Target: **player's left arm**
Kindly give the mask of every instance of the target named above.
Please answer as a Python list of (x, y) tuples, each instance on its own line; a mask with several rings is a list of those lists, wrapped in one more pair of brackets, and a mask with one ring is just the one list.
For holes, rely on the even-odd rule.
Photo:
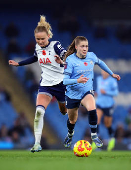
[(56, 53), (60, 58), (62, 61), (64, 58), (64, 56), (66, 52), (65, 48), (63, 47), (59, 41), (57, 41), (54, 46), (54, 49)]
[(118, 80), (118, 82), (121, 78), (118, 74), (114, 74), (106, 64), (105, 62), (97, 58), (98, 59), (96, 63), (98, 66), (109, 74), (114, 78)]

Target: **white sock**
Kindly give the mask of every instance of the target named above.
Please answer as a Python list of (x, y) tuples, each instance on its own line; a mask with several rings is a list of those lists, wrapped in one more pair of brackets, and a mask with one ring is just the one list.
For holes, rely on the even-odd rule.
[(44, 119), (45, 110), (44, 107), (41, 106), (37, 106), (35, 115), (34, 124), (34, 129), (35, 141), (35, 145), (37, 143), (41, 144), (40, 143), (42, 132), (43, 127), (44, 123), (43, 119)]
[(91, 136), (97, 135), (97, 133), (91, 133)]

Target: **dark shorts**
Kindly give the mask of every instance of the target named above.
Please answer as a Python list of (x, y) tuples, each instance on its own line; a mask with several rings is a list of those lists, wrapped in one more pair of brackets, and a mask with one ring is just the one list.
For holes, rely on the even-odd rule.
[(81, 101), (84, 97), (88, 94), (92, 94), (94, 97), (93, 91), (87, 91), (89, 92), (85, 93), (83, 97), (82, 98), (82, 99), (72, 99), (67, 96), (65, 96), (66, 108), (68, 109), (79, 108)]
[(102, 108), (98, 105), (97, 104), (97, 108), (103, 111), (103, 113), (105, 116), (112, 117), (114, 111), (114, 107), (113, 106), (108, 108)]
[(51, 97), (52, 99), (52, 96), (55, 96), (58, 101), (62, 103), (66, 102), (65, 101), (65, 91), (66, 89), (65, 84), (64, 86), (62, 81), (61, 83), (53, 86), (39, 86), (38, 93), (41, 94), (45, 94)]

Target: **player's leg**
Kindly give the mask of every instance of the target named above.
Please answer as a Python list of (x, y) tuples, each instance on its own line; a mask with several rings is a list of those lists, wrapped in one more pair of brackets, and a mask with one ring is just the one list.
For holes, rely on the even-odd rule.
[(35, 142), (34, 146), (31, 148), (31, 152), (38, 152), (43, 149), (41, 148), (40, 144), (41, 138), (43, 126), (44, 126), (44, 120), (43, 122), (45, 111), (47, 107), (51, 101), (51, 99), (52, 99), (50, 95), (42, 94), (38, 94), (36, 104), (36, 109), (34, 123), (34, 128)]
[(67, 123), (68, 133), (64, 141), (64, 146), (66, 147), (70, 147), (71, 146), (72, 138), (74, 134), (74, 130), (75, 124), (77, 120), (78, 116), (78, 108), (74, 108), (72, 109), (67, 109), (68, 117)]
[(68, 114), (67, 113), (67, 109), (65, 104), (65, 100), (63, 103), (58, 101), (58, 104), (60, 112), (64, 115)]
[[(98, 106), (97, 111), (97, 133), (99, 137), (99, 125), (101, 122), (101, 118), (102, 120), (103, 113), (102, 108), (101, 110)], [(93, 141), (91, 145), (92, 145), (92, 150), (98, 149), (97, 148), (97, 147)]]
[(109, 151), (113, 150), (115, 146), (115, 142), (114, 133), (112, 127), (112, 116), (104, 116), (104, 123), (107, 128), (108, 132), (110, 138), (108, 143), (107, 150)]
[(65, 103), (65, 92), (66, 88), (65, 90), (65, 84), (64, 86), (62, 81), (60, 84), (56, 85), (54, 89), (53, 90), (53, 94), (52, 92), (53, 96), (55, 96), (58, 102), (59, 109), (62, 114), (65, 115), (66, 115), (67, 111), (67, 109)]
[(95, 100), (92, 94), (87, 94), (82, 100), (81, 102), (84, 107), (88, 110), (88, 115), (89, 123), (91, 130), (91, 137), (92, 139), (95, 143), (97, 147), (101, 147), (103, 145), (102, 141), (98, 138), (97, 133), (97, 116), (96, 109)]
[(73, 138), (75, 124), (77, 120), (78, 116), (78, 109), (80, 105), (80, 100), (74, 99), (70, 99), (69, 97), (65, 96), (66, 105), (68, 117), (67, 123), (68, 133), (65, 139), (64, 144), (65, 147), (70, 147), (72, 140), (72, 136)]
[(102, 120), (103, 113), (102, 109), (98, 108), (97, 109), (97, 127), (98, 125), (97, 129), (97, 133), (99, 133), (99, 125), (101, 122), (101, 118)]

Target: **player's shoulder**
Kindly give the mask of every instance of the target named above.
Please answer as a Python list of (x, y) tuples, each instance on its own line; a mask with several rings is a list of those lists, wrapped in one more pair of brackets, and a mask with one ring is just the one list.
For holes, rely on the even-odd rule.
[(88, 58), (92, 58), (92, 59), (97, 57), (95, 53), (93, 52), (89, 52), (87, 53), (88, 57)]
[(36, 43), (35, 48), (36, 51), (41, 49), (41, 47), (37, 44)]
[(50, 41), (50, 44), (54, 46), (58, 46), (57, 47), (61, 46), (61, 45), (60, 41)]
[(70, 55), (66, 58), (66, 61), (74, 61), (75, 57), (76, 59), (75, 53), (74, 53)]

